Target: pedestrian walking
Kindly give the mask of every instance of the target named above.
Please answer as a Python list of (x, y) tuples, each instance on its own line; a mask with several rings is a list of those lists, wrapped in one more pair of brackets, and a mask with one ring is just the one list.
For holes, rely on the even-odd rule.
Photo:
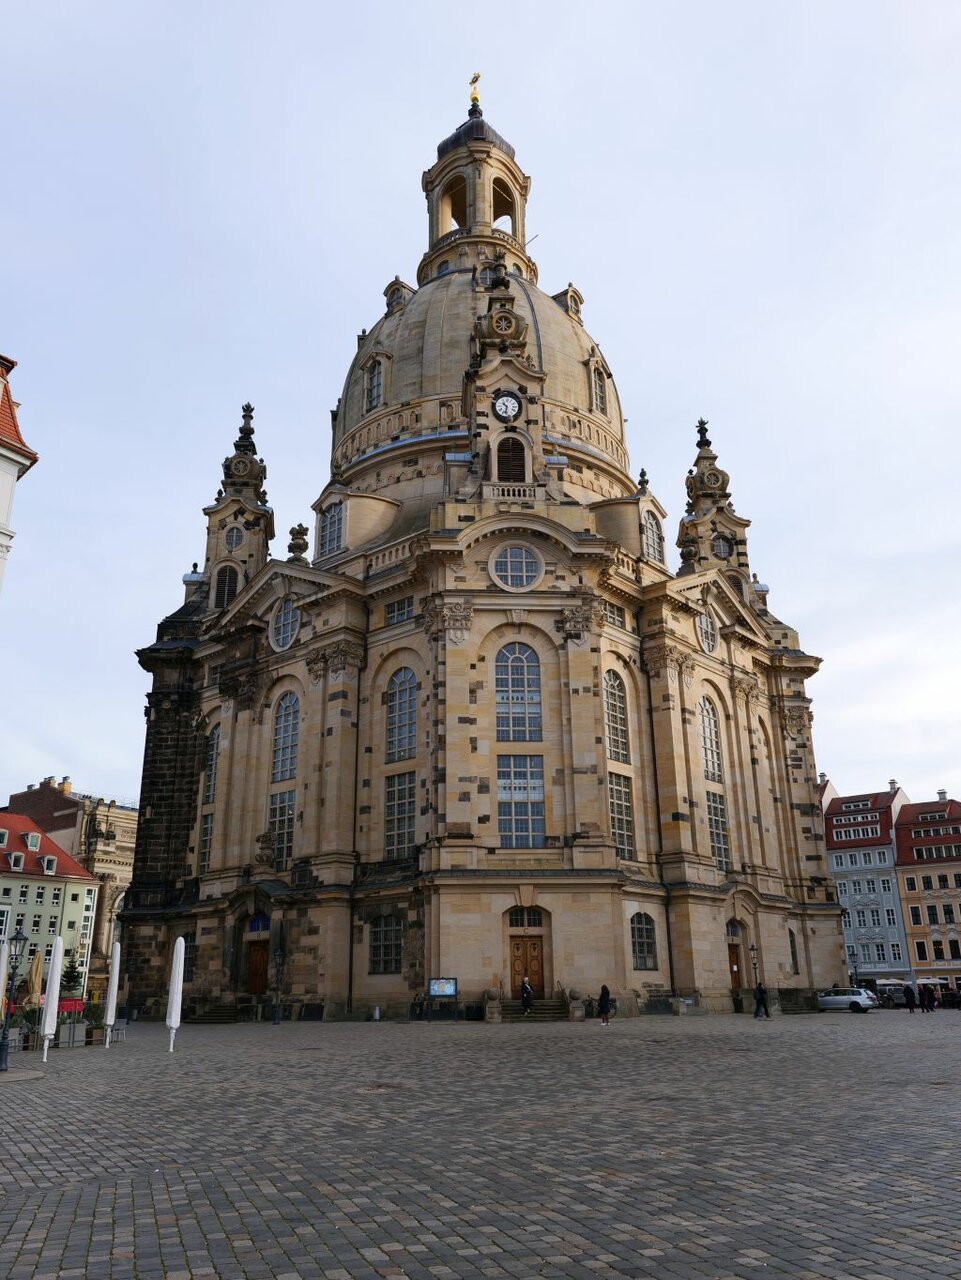
[(611, 1004), (611, 997), (609, 989), (607, 985), (603, 983), (598, 1000), (597, 1007), (601, 1020), (601, 1025), (605, 1027), (609, 1025), (609, 1019)]
[(522, 980), (521, 991), (521, 999), (523, 1010), (525, 1016), (530, 1015), (533, 1002), (533, 990), (528, 975), (524, 975)]
[(905, 984), (904, 989), (904, 998), (905, 1006), (912, 1015), (914, 1013), (917, 1001), (914, 989), (910, 984)]
[(755, 1019), (760, 1018), (762, 1011), (765, 1017), (770, 1018), (770, 1014), (767, 999), (767, 990), (763, 982), (759, 979), (754, 990), (755, 1006), (754, 1015)]

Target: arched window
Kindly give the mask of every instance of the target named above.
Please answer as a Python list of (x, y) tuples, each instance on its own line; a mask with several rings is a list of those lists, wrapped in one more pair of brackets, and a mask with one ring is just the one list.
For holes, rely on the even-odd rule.
[(536, 653), (529, 645), (513, 641), (498, 652), (495, 664), (496, 736), (498, 741), (540, 741), (542, 737), (542, 718), (540, 664)]
[(664, 540), (662, 528), (660, 522), (653, 512), (647, 511), (644, 515), (643, 524), (645, 557), (659, 563), (664, 563)]
[(298, 743), (299, 733), (299, 698), (292, 692), (285, 692), (277, 704), (274, 719), (272, 774), (271, 781), (275, 783), (280, 781), (295, 778), (297, 771)]
[(516, 237), (515, 212), (514, 198), (507, 183), (502, 178), (495, 178), (492, 185), (492, 205), (493, 225), (499, 229), (505, 230)]
[(207, 805), (213, 804), (215, 799), (218, 757), (221, 731), (219, 723), (211, 731), (207, 738), (205, 757), (205, 771), (202, 804)]
[(300, 623), (299, 611), (294, 605), (290, 597), (286, 597), (275, 613), (272, 621), (271, 634), (274, 646), (281, 651), (290, 647), (297, 635)]
[(789, 929), (788, 933), (789, 937), (789, 941), (791, 962), (791, 970), (793, 974), (800, 974), (800, 966), (796, 935), (793, 929)]
[(366, 378), (366, 411), (369, 412), (381, 405), (383, 398), (383, 361), (374, 358), (367, 367)]
[(526, 453), (523, 443), (513, 434), (502, 439), (498, 445), (497, 452), (497, 478), (500, 483), (524, 483), (526, 479)]
[(705, 696), (700, 699), (698, 706), (703, 754), (704, 775), (707, 780), (717, 782), (723, 781), (722, 757), (718, 713), (710, 699)]
[(218, 571), (215, 586), (215, 597), (214, 606), (217, 610), (226, 608), (236, 596), (238, 588), (238, 574), (236, 569), (230, 566), (223, 566)]
[(416, 676), (410, 668), (404, 667), (394, 673), (388, 683), (386, 697), (386, 762), (389, 763), (414, 757), (416, 753)]
[(630, 763), (627, 702), (624, 682), (616, 672), (608, 670), (604, 675), (604, 703), (607, 756), (614, 761)]
[(466, 226), (467, 218), (467, 184), (463, 175), (455, 175), (446, 185), (440, 200), (439, 235), (445, 235), (455, 228), (462, 228)]
[(340, 550), (343, 545), (343, 503), (337, 502), (325, 508), (321, 514), (318, 551), (318, 556), (324, 556)]
[(370, 925), (369, 960), (369, 970), (371, 974), (400, 973), (402, 968), (403, 942), (403, 921), (397, 916), (380, 916), (372, 920)]
[(607, 394), (606, 377), (602, 367), (595, 364), (592, 370), (593, 404), (594, 410), (603, 414), (607, 414)]
[(657, 968), (655, 924), (651, 916), (645, 913), (635, 913), (631, 919), (631, 939), (634, 970), (653, 970)]

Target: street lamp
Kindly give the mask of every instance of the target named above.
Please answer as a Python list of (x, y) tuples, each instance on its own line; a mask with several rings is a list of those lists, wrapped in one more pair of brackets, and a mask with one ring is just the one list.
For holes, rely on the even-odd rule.
[(283, 948), (277, 947), (274, 952), (275, 976), (275, 996), (273, 1010), (273, 1025), (280, 1026), (280, 1021), (281, 1008), (280, 999), (281, 977), (285, 956)]
[(750, 945), (749, 950), (753, 971), (754, 985), (756, 988), (758, 981), (758, 947), (753, 941)]
[(12, 1001), (16, 990), (16, 983), (20, 963), (27, 945), (27, 937), (19, 927), (9, 942), (9, 979), (6, 993), (6, 1002), (0, 1039), (0, 1072), (9, 1071), (9, 1028)]

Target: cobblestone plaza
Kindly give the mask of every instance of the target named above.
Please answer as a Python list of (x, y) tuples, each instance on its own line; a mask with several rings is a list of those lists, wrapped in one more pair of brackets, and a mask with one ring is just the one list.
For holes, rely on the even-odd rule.
[(893, 1013), (783, 1017), (651, 1018), (587, 1024), (296, 1024), (182, 1028), (172, 1056), (163, 1026), (136, 1023), (118, 1046), (54, 1052), (40, 1079), (8, 1077), (0, 1086), (4, 1123), (0, 1217), (0, 1275), (6, 1280), (182, 1280), (200, 1276), (289, 1280), (460, 1277), (820, 1277), (892, 1280), (961, 1274), (957, 1144), (961, 1016), (947, 1010), (931, 1017)]

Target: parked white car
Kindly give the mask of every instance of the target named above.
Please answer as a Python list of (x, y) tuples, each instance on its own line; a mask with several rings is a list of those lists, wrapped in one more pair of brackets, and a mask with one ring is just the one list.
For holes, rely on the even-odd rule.
[(819, 1011), (838, 1009), (845, 1009), (855, 1013), (874, 1010), (880, 1007), (877, 997), (869, 990), (861, 988), (845, 987), (836, 987), (831, 989), (823, 990), (818, 994), (818, 1003)]

